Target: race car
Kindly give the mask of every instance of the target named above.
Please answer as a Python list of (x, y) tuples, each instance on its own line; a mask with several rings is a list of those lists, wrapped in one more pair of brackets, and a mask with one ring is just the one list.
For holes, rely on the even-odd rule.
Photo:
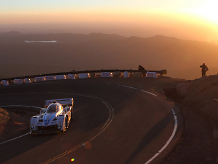
[(31, 117), (30, 122), (30, 134), (34, 135), (35, 134), (54, 133), (64, 132), (69, 126), (72, 118), (73, 108), (73, 102), (74, 104), (73, 98), (65, 98), (63, 99), (46, 100), (45, 103), (45, 108), (43, 108), (40, 110), (40, 114), (35, 116)]

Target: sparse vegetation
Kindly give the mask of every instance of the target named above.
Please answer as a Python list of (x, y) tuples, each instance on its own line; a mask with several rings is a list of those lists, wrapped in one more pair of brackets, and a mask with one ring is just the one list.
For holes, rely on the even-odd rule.
[(4, 109), (0, 108), (0, 125), (1, 125), (9, 120), (10, 116), (9, 118), (9, 113)]

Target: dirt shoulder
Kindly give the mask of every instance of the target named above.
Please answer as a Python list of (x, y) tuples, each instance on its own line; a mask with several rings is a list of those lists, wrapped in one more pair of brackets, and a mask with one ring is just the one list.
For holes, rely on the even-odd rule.
[(0, 108), (0, 138), (2, 136), (5, 128), (10, 118), (9, 113), (4, 109)]
[(0, 125), (2, 125), (6, 123), (7, 123), (7, 122), (9, 119), (9, 113), (4, 109), (0, 108)]
[[(167, 77), (163, 77), (158, 79), (154, 79), (142, 78), (136, 80), (133, 78), (127, 80), (123, 79), (115, 80), (117, 79), (110, 79), (110, 83), (126, 85), (132, 86), (147, 90), (160, 96), (165, 96), (175, 103), (182, 113), (185, 121), (184, 124), (184, 130), (179, 143), (175, 148), (162, 163), (167, 164), (207, 164), (216, 163), (216, 159), (218, 156), (217, 149), (218, 141), (218, 119), (216, 119), (218, 116), (217, 108), (218, 106), (218, 102), (215, 102), (214, 99), (218, 99), (218, 76), (210, 76), (201, 78), (191, 81), (180, 79), (175, 79)], [(150, 84), (147, 82), (150, 81)]]
[(177, 85), (173, 94), (171, 92), (168, 96), (175, 100), (180, 107), (183, 113), (185, 121), (185, 128), (181, 142), (175, 150), (165, 161), (166, 164), (171, 164), (178, 163), (176, 164), (189, 163), (199, 163), (206, 164), (217, 163), (218, 151), (217, 153), (218, 137), (218, 115), (217, 111), (218, 103), (214, 100), (218, 98), (217, 92), (218, 90), (218, 75), (213, 75), (189, 81), (184, 82)]
[(37, 113), (35, 112), (30, 110), (19, 108), (10, 108), (4, 109), (0, 108), (0, 111), (4, 111), (0, 113), (0, 114), (4, 112), (4, 113), (8, 113), (3, 116), (3, 115), (4, 114), (0, 115), (1, 120), (5, 120), (0, 122), (0, 141), (11, 138), (16, 136), (21, 135), (25, 132), (28, 132), (29, 130), (29, 122), (31, 117)]

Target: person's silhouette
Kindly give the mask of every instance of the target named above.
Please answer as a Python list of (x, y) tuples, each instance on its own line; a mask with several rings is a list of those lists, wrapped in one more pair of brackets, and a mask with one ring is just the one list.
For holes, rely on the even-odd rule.
[(205, 76), (206, 76), (206, 72), (209, 70), (207, 66), (206, 66), (204, 62), (203, 65), (199, 66), (202, 68), (202, 77)]

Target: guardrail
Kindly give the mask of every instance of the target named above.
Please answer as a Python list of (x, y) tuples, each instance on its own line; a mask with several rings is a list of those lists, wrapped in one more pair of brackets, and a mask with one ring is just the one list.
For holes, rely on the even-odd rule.
[[(147, 73), (151, 73), (152, 72), (160, 75), (161, 77), (163, 74), (167, 74), (167, 70), (134, 70), (130, 69), (126, 70), (120, 70), (116, 69), (110, 70), (106, 70), (100, 69), (102, 70), (93, 70), (77, 71), (64, 72), (54, 73), (43, 74), (33, 75), (24, 76), (14, 77), (0, 79), (1, 83), (4, 81), (8, 82), (8, 84), (12, 84), (14, 80), (23, 79), (25, 84), (25, 79), (27, 79), (39, 77), (58, 76), (56, 75), (67, 75), (72, 74), (74, 75), (87, 73), (91, 74), (92, 73), (99, 73), (108, 72), (112, 73), (119, 72), (121, 73), (128, 72), (129, 76), (129, 77), (133, 77), (133, 73), (138, 72), (142, 74), (144, 77)], [(46, 81), (48, 80), (44, 80), (42, 81)], [(28, 81), (27, 83), (29, 83)], [(3, 83), (2, 85), (4, 85)]]

